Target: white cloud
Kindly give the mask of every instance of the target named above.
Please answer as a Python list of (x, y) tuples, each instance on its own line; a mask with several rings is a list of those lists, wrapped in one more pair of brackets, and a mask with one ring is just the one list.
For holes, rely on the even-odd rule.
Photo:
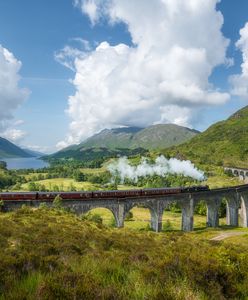
[(78, 0), (74, 0), (74, 5), (79, 8), (80, 8), (82, 12), (88, 15), (93, 26), (96, 23), (102, 15), (103, 13), (104, 8), (108, 5), (109, 0), (101, 1), (103, 0), (83, 0), (85, 1)]
[(129, 125), (144, 126), (161, 122), (170, 122), (190, 126), (192, 112), (205, 105), (216, 105), (225, 103), (230, 97), (228, 93), (222, 93), (209, 84), (208, 78), (216, 66), (230, 62), (226, 56), (226, 51), (229, 41), (222, 36), (223, 15), (215, 10), (218, 0), (137, 0), (130, 1), (118, 0), (78, 0), (74, 3), (91, 19), (92, 25), (104, 17), (113, 25), (117, 22), (124, 22), (127, 26), (133, 42), (132, 46), (123, 44), (111, 45), (107, 42), (102, 42), (96, 49), (78, 56), (74, 59), (75, 77), (73, 81), (76, 91), (69, 99), (68, 115), (72, 118), (70, 129), (65, 141), (59, 143), (59, 147), (78, 142), (103, 128)]
[(84, 52), (76, 48), (74, 48), (70, 46), (66, 46), (61, 50), (59, 51), (54, 53), (55, 60), (66, 67), (74, 71), (76, 71), (74, 67), (74, 62), (76, 58), (85, 57)]
[(241, 68), (241, 74), (237, 74), (230, 77), (230, 81), (232, 85), (232, 94), (248, 99), (248, 21), (240, 31), (240, 39), (237, 41), (236, 46), (242, 53), (243, 63), (242, 61)]
[(1, 136), (13, 142), (14, 143), (19, 143), (25, 136), (26, 138), (27, 133), (25, 131), (18, 129), (13, 128), (9, 128), (7, 129), (3, 132), (2, 132)]
[(12, 53), (5, 48), (0, 45), (0, 136), (5, 130), (5, 136), (8, 132), (11, 137), (15, 138), (22, 135), (19, 130), (15, 131), (16, 132), (6, 130), (6, 129), (10, 124), (10, 120), (13, 119), (13, 114), (18, 107), (28, 98), (29, 92), (28, 90), (19, 87), (19, 79), (20, 81), (19, 71), (21, 67), (21, 62), (16, 59)]

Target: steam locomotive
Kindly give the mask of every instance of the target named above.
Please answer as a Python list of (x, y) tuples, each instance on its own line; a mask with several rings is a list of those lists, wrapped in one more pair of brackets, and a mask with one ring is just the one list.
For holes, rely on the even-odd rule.
[(91, 191), (69, 192), (28, 192), (0, 193), (0, 200), (9, 201), (33, 200), (44, 201), (53, 201), (55, 197), (59, 195), (63, 199), (70, 200), (79, 200), (100, 199), (123, 198), (141, 197), (158, 196), (171, 195), (183, 193), (189, 193), (200, 192), (209, 190), (209, 186), (193, 186), (189, 187), (167, 188), (155, 188), (145, 189), (123, 190), (99, 191)]

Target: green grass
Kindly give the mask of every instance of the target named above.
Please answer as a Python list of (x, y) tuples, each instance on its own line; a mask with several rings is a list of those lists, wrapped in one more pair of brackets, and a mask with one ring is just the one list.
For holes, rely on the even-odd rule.
[[(92, 190), (96, 189), (96, 190), (100, 188), (100, 185), (89, 183), (91, 182), (78, 182), (73, 179), (67, 178), (52, 178), (54, 179), (49, 179), (34, 181), (34, 182), (45, 186), (46, 189), (53, 190), (54, 186), (58, 186), (60, 190), (69, 191), (70, 191), (72, 186), (76, 188), (78, 190)], [(24, 183), (26, 184), (22, 184), (21, 189), (25, 191), (29, 190), (28, 189), (28, 184), (30, 183)]]
[(208, 184), (211, 189), (218, 188), (234, 186), (240, 185), (245, 183), (244, 182), (239, 180), (239, 178), (235, 177), (230, 177), (227, 175), (223, 173), (223, 169), (221, 168), (222, 170), (218, 172), (218, 171), (213, 174), (213, 175), (208, 177), (207, 181), (206, 181), (201, 184)]
[(24, 208), (12, 213), (0, 214), (0, 300), (23, 299), (120, 299), (127, 300), (166, 299), (248, 299), (248, 235), (242, 237), (243, 243), (231, 239), (221, 242), (213, 242), (208, 239), (222, 230), (218, 229), (199, 230), (192, 233), (170, 232), (157, 234), (149, 231), (137, 231), (126, 229), (112, 229), (83, 220), (71, 214), (58, 210)]

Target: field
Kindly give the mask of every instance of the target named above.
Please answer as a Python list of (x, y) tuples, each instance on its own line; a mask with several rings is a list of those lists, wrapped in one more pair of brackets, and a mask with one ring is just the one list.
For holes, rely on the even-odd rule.
[(33, 210), (29, 208), (23, 208), (12, 213), (0, 213), (0, 300), (28, 299), (95, 299), (139, 300), (148, 299), (181, 299), (248, 299), (248, 230), (242, 229), (242, 236), (234, 236), (221, 241), (211, 241), (212, 238), (224, 232), (241, 232), (241, 229), (214, 229), (200, 230), (190, 233), (183, 233), (179, 231), (161, 233), (157, 234), (146, 230), (113, 229), (97, 224), (83, 220), (62, 210), (50, 209), (45, 208)]
[[(36, 184), (44, 185), (44, 187), (48, 190), (52, 191), (53, 190), (67, 191), (78, 190), (96, 190), (101, 188), (100, 185), (96, 184), (92, 184), (91, 182), (78, 182), (73, 179), (69, 178), (55, 178), (51, 179), (39, 180), (33, 182)], [(21, 189), (21, 190), (26, 191), (30, 190), (28, 188), (29, 183), (22, 184)]]

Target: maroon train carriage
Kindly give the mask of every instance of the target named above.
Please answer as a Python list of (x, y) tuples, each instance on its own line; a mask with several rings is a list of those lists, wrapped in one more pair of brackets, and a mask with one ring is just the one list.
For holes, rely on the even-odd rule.
[(133, 197), (140, 196), (141, 194), (141, 190), (114, 190), (110, 191), (95, 191), (92, 193), (92, 197), (95, 198), (118, 198)]
[(30, 200), (49, 201), (53, 201), (58, 194), (62, 199), (69, 200), (85, 200), (95, 198), (99, 199), (120, 198), (144, 197), (149, 196), (159, 196), (182, 193), (189, 193), (194, 192), (205, 191), (209, 190), (209, 186), (194, 186), (183, 188), (180, 187), (176, 188), (155, 188), (145, 189), (123, 190), (101, 191), (97, 191), (65, 192), (30, 192), (0, 193), (0, 200), (8, 201), (15, 200)]
[(142, 192), (142, 196), (146, 196), (159, 195), (164, 196), (162, 195), (175, 194), (181, 193), (181, 188), (151, 188), (149, 189), (143, 189)]
[(59, 195), (62, 199), (69, 200), (76, 200), (80, 199), (78, 200), (85, 199), (91, 199), (92, 197), (92, 192), (88, 191), (82, 191), (78, 192), (63, 192), (59, 193)]
[(42, 201), (52, 201), (54, 200), (56, 196), (60, 195), (60, 193), (58, 192), (38, 192), (37, 195), (37, 200)]
[(36, 192), (21, 192), (9, 193), (5, 192), (7, 193), (0, 193), (0, 200), (9, 201), (13, 201), (13, 200), (17, 201), (26, 200), (36, 200), (37, 194)]

